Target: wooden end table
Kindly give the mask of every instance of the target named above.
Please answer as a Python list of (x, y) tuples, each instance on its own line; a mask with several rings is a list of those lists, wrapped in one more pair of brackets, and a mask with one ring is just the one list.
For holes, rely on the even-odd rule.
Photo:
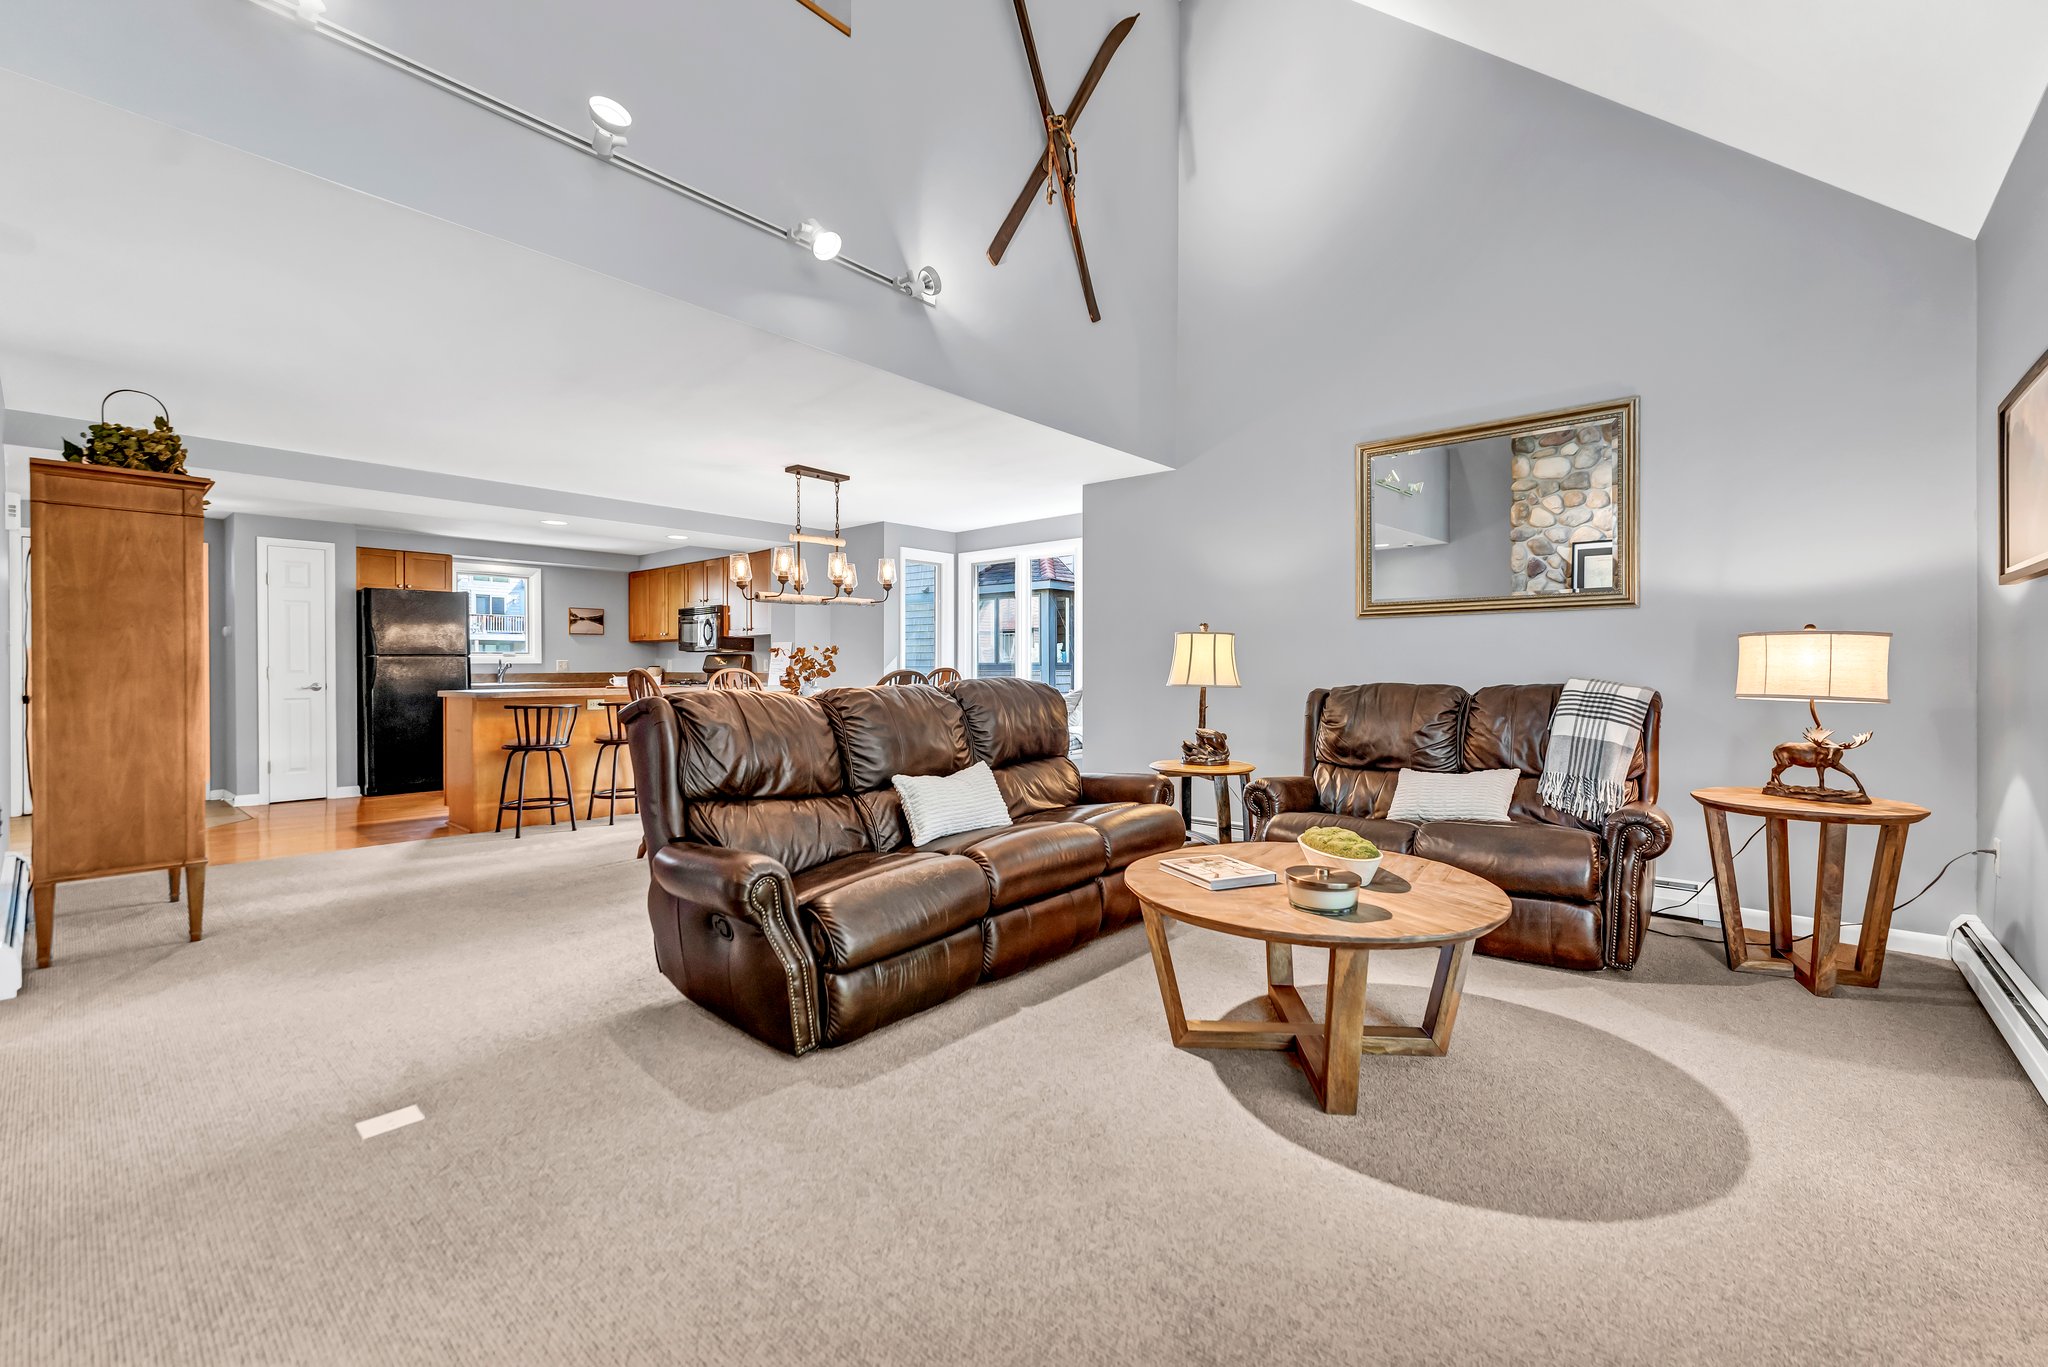
[[(1158, 867), (1173, 854), (1152, 855), (1129, 866), (1125, 880), (1141, 907), (1172, 1043), (1177, 1047), (1280, 1050), (1293, 1054), (1326, 1113), (1356, 1114), (1362, 1053), (1440, 1056), (1448, 1052), (1473, 942), (1509, 918), (1508, 895), (1484, 879), (1440, 863), (1389, 852), (1353, 912), (1327, 917), (1290, 906), (1284, 881), (1271, 885), (1212, 892)], [(1265, 943), (1269, 1000), (1278, 1020), (1188, 1020), (1179, 991), (1165, 924), (1168, 919)], [(1436, 949), (1438, 959), (1422, 1026), (1364, 1026), (1368, 960), (1373, 950)], [(1326, 1020), (1314, 1021), (1294, 984), (1293, 948), (1297, 945), (1329, 949)], [(1305, 861), (1295, 843), (1261, 842), (1234, 846), (1230, 855), (1278, 872)]]
[[(1834, 804), (1765, 794), (1761, 789), (1724, 787), (1695, 790), (1691, 795), (1703, 807), (1730, 970), (1790, 973), (1815, 996), (1831, 996), (1837, 984), (1876, 988), (1880, 980), (1909, 827), (1930, 815), (1929, 809), (1908, 803), (1875, 798), (1868, 804)], [(1749, 930), (1743, 925), (1727, 818), (1731, 813), (1765, 820), (1769, 886), (1769, 931)], [(1877, 826), (1878, 841), (1859, 940), (1854, 946), (1839, 943), (1848, 826)], [(1820, 827), (1812, 935), (1794, 940), (1792, 929), (1789, 822), (1813, 822)]]
[(1249, 777), (1255, 770), (1255, 765), (1235, 761), (1219, 764), (1196, 764), (1163, 759), (1148, 766), (1157, 774), (1179, 780), (1180, 808), (1184, 823), (1192, 829), (1192, 780), (1205, 777), (1213, 779), (1217, 805), (1218, 843), (1232, 843), (1233, 835), (1229, 794), (1229, 779), (1238, 778), (1241, 802), (1247, 790)]

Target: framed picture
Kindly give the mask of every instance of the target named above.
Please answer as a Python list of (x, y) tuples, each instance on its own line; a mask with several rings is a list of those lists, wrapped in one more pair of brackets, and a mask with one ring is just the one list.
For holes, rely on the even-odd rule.
[(1999, 407), (2000, 562), (1999, 581), (2008, 585), (2048, 573), (2048, 355), (2043, 356)]
[(853, 0), (798, 0), (798, 2), (850, 38), (853, 16)]
[(1615, 586), (1615, 543), (1606, 541), (1576, 543), (1572, 547), (1572, 585), (1575, 590), (1585, 592), (1611, 592)]
[(568, 630), (570, 635), (603, 635), (605, 631), (605, 608), (577, 608), (573, 607), (568, 610)]

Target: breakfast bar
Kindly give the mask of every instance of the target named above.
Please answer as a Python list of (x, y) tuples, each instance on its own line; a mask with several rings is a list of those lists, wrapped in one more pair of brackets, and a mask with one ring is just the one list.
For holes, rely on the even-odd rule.
[[(511, 704), (574, 704), (579, 709), (566, 756), (578, 821), (588, 810), (592, 773), (598, 754), (597, 738), (607, 732), (606, 702), (625, 703), (629, 695), (623, 687), (538, 685), (443, 691), (443, 781), (451, 828), (467, 832), (492, 831), (498, 827), (500, 785), (504, 777), (505, 745), (515, 737)], [(548, 790), (540, 763), (528, 765), (526, 796), (543, 796)], [(620, 756), (620, 787), (630, 787), (630, 757)], [(526, 825), (546, 824), (545, 814), (527, 813)], [(621, 816), (633, 810), (629, 800), (620, 798)], [(600, 818), (608, 813), (604, 804), (600, 804)]]

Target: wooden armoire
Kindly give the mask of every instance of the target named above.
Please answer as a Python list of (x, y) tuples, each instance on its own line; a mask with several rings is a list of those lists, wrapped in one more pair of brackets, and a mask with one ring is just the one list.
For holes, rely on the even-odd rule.
[(56, 887), (63, 882), (160, 869), (168, 870), (170, 900), (177, 901), (183, 879), (190, 940), (201, 939), (206, 849), (204, 810), (209, 765), (207, 583), (202, 517), (210, 480), (37, 459), (30, 466), (29, 779), (33, 816), (31, 855), (38, 967), (49, 966)]

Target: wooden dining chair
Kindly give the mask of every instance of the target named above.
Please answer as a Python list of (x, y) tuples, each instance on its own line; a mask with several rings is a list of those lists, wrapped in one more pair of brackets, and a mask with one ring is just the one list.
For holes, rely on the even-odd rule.
[(626, 676), (629, 699), (635, 702), (644, 698), (663, 696), (666, 690), (660, 674), (650, 669), (641, 668), (628, 671)]
[(958, 669), (951, 667), (939, 667), (930, 672), (927, 681), (934, 686), (939, 686), (961, 681), (962, 675)]
[(708, 683), (709, 688), (747, 691), (765, 691), (761, 678), (749, 670), (735, 667), (718, 670), (709, 676)]
[(877, 686), (924, 684), (930, 681), (921, 671), (905, 668), (891, 671), (878, 680)]

